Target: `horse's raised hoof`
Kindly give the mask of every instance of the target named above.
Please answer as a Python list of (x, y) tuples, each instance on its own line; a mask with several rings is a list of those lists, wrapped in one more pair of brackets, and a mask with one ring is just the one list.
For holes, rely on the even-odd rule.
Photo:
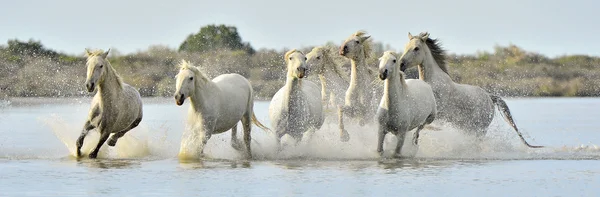
[(343, 142), (348, 142), (350, 138), (350, 137), (347, 131), (346, 130), (342, 130), (340, 137), (340, 141)]
[(231, 143), (231, 147), (237, 151), (241, 151), (242, 149), (242, 145), (238, 142), (240, 141), (235, 140), (237, 141), (232, 141)]
[(96, 159), (97, 158), (97, 154), (99, 153), (95, 153), (93, 152), (89, 154), (89, 158), (92, 159)]
[(114, 147), (116, 144), (117, 140), (115, 138), (114, 140), (112, 136), (108, 141), (108, 143), (107, 144), (112, 147)]

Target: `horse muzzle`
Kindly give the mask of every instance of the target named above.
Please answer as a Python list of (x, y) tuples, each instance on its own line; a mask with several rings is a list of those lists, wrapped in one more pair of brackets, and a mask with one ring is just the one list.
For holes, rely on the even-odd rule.
[(401, 61), (400, 64), (400, 71), (405, 72), (405, 71), (407, 68), (407, 64), (403, 61)]
[(93, 92), (95, 89), (95, 85), (92, 81), (92, 83), (86, 83), (86, 87), (88, 92)]
[(344, 45), (344, 46), (341, 47), (339, 53), (341, 56), (345, 56), (348, 52), (348, 47)]
[(381, 80), (385, 80), (387, 78), (388, 74), (388, 70), (386, 69), (382, 71), (380, 71), (379, 77)]
[(177, 105), (180, 106), (184, 103), (185, 99), (184, 95), (182, 94), (178, 94), (176, 95), (175, 96), (175, 100)]
[(307, 71), (307, 69), (305, 68), (299, 67), (298, 70), (298, 78), (302, 78), (306, 77)]

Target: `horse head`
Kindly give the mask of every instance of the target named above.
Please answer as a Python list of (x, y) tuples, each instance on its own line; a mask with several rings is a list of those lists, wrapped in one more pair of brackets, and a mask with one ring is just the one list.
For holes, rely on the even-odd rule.
[(308, 68), (306, 61), (307, 59), (305, 55), (301, 52), (295, 49), (293, 49), (285, 53), (285, 59), (287, 66), (288, 73), (288, 77), (300, 78), (304, 78), (305, 77), (307, 73), (306, 72)]
[(358, 31), (346, 39), (340, 47), (339, 52), (339, 54), (350, 59), (367, 58), (370, 52), (370, 43), (368, 43), (370, 36), (365, 34), (367, 33), (362, 31)]
[(383, 53), (382, 57), (379, 58), (380, 62), (379, 63), (379, 78), (382, 80), (386, 80), (389, 76), (394, 74), (399, 71), (398, 70), (397, 66), (398, 68), (397, 54), (393, 51), (387, 51)]
[(85, 84), (88, 92), (93, 92), (98, 84), (102, 82), (104, 78), (104, 74), (106, 71), (108, 63), (107, 57), (110, 51), (110, 49), (105, 52), (101, 50), (91, 51), (91, 52), (87, 49), (84, 51), (86, 52), (87, 60), (86, 64), (87, 68), (87, 75)]

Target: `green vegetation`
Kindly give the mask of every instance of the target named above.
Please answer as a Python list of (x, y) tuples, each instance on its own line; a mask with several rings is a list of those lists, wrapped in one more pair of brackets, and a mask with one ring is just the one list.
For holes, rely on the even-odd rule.
[[(261, 99), (269, 99), (284, 83), (285, 66), (283, 56), (287, 49), (278, 50), (264, 49), (256, 51), (247, 43), (243, 42), (235, 27), (220, 25), (211, 25), (201, 28), (198, 33), (188, 36), (177, 50), (163, 46), (151, 46), (147, 50), (131, 54), (114, 56), (109, 54), (109, 60), (126, 82), (138, 88), (143, 96), (172, 96), (174, 89), (174, 78), (178, 71), (176, 66), (181, 59), (187, 59), (204, 70), (208, 76), (214, 77), (220, 74), (235, 72), (247, 77), (253, 85), (257, 97)], [(448, 58), (451, 76), (456, 82), (479, 86), (495, 94), (506, 96), (600, 96), (600, 57), (577, 55), (549, 58), (542, 55), (526, 51), (514, 45), (506, 46), (496, 46), (493, 52), (479, 52), (473, 55), (462, 55), (450, 54)], [(38, 41), (31, 40), (26, 42), (17, 40), (9, 40), (6, 45), (0, 45), (0, 98), (4, 96), (19, 97), (66, 97), (91, 95), (85, 91), (85, 57), (62, 54), (46, 48)], [(390, 47), (380, 43), (375, 43), (372, 57), (368, 62), (372, 69), (376, 69), (378, 56)], [(348, 69), (350, 63), (345, 59), (334, 54), (337, 62), (344, 64), (344, 68)], [(407, 70), (407, 76), (414, 79), (417, 75), (417, 69)], [(300, 48), (307, 53), (312, 48)], [(337, 47), (335, 43), (326, 43), (332, 47)], [(316, 77), (308, 77), (316, 82)]]

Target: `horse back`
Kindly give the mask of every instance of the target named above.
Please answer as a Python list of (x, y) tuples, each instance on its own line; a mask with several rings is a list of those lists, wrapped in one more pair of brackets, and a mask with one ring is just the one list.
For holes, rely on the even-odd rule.
[(224, 74), (217, 77), (212, 80), (218, 89), (218, 93), (213, 93), (219, 96), (213, 97), (217, 100), (218, 106), (214, 106), (219, 115), (218, 116), (216, 132), (225, 131), (241, 120), (242, 116), (246, 114), (251, 115), (253, 103), (253, 93), (251, 85), (246, 78), (238, 74)]

